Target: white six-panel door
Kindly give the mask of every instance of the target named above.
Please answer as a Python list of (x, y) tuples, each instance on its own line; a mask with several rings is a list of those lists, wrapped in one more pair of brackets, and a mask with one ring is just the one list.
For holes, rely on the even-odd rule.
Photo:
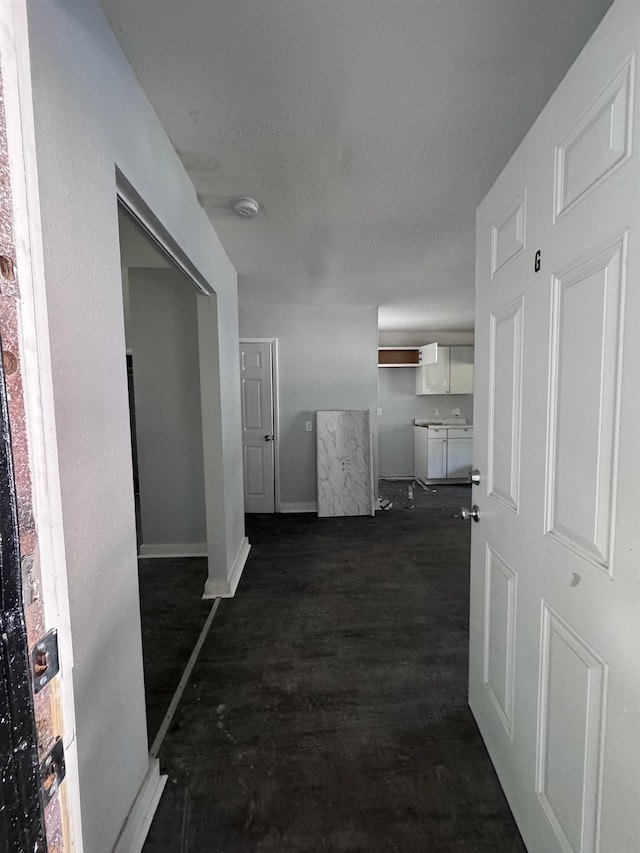
[(640, 840), (640, 208), (638, 44), (640, 40), (640, 3), (617, 0), (478, 211), (477, 230), (475, 465), (482, 473), (473, 495), (481, 514), (472, 531), (470, 703), (530, 853), (638, 853)]
[(245, 513), (273, 513), (275, 508), (275, 456), (274, 403), (272, 342), (240, 341), (241, 406)]

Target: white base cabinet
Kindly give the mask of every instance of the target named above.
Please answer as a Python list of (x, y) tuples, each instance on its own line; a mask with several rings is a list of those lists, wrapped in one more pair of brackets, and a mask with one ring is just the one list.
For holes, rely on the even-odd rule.
[(447, 449), (446, 456), (447, 460), (446, 475), (448, 479), (455, 478), (462, 478), (467, 479), (472, 467), (472, 438), (468, 437), (449, 437), (447, 440)]
[(466, 481), (472, 468), (473, 448), (473, 426), (451, 427), (426, 427), (414, 426), (414, 474), (416, 478), (428, 482)]

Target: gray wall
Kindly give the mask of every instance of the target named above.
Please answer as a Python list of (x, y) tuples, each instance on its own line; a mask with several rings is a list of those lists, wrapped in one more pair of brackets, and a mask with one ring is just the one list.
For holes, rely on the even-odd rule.
[(214, 359), (203, 381), (203, 401), (217, 427), (207, 472), (208, 482), (216, 481), (223, 501), (210, 525), (220, 559), (209, 568), (227, 577), (244, 536), (241, 458), (236, 274), (195, 195), (194, 188), (110, 29), (97, 0), (28, 1), (29, 52), (32, 81), (38, 175), (56, 425), (74, 666), (73, 670), (84, 849), (96, 853), (111, 851), (149, 767), (144, 697), (120, 263), (116, 197), (116, 167), (120, 169), (197, 268), (216, 290), (206, 331)]
[[(321, 409), (369, 409), (372, 413), (372, 422), (375, 430), (377, 398), (377, 309), (373, 308), (244, 304), (241, 299), (239, 311), (241, 337), (277, 337), (279, 350), (280, 474), (280, 494), (283, 510), (316, 506), (316, 488), (315, 411)], [(306, 420), (314, 421), (314, 432), (305, 432)]]
[(382, 411), (382, 415), (378, 417), (378, 460), (380, 476), (413, 476), (413, 420), (417, 418), (424, 419), (430, 418), (437, 419), (433, 409), (439, 409), (439, 417), (446, 418), (453, 417), (452, 408), (460, 408), (460, 417), (472, 423), (473, 415), (473, 395), (415, 396), (415, 368), (379, 368), (378, 373), (378, 406)]
[(176, 552), (184, 551), (179, 545), (206, 547), (206, 538), (198, 339), (197, 290), (180, 272), (170, 269), (133, 269), (129, 271), (130, 325), (129, 343), (133, 358), (136, 421), (142, 528), (142, 555), (153, 552), (156, 545), (177, 545)]

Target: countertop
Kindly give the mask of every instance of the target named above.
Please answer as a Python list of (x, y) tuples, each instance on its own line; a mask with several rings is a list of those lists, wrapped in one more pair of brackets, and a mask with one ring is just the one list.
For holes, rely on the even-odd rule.
[(454, 419), (428, 420), (422, 419), (414, 419), (414, 426), (419, 427), (444, 427), (448, 428), (463, 427), (469, 428), (474, 425), (469, 424), (465, 418), (456, 418)]

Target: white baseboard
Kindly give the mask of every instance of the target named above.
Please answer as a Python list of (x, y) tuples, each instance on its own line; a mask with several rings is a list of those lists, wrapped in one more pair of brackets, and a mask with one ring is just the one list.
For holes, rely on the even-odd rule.
[(251, 547), (247, 537), (244, 537), (233, 565), (229, 576), (226, 581), (211, 580), (206, 581), (204, 590), (203, 599), (228, 598), (234, 597), (237, 588)]
[(141, 853), (146, 838), (168, 776), (159, 774), (159, 762), (157, 758), (150, 761), (148, 770), (114, 848), (112, 853)]
[(139, 558), (166, 558), (197, 557), (207, 557), (207, 542), (200, 543), (170, 543), (148, 544), (141, 544), (139, 548)]
[(307, 503), (280, 503), (280, 513), (317, 513), (317, 502), (309, 502)]

